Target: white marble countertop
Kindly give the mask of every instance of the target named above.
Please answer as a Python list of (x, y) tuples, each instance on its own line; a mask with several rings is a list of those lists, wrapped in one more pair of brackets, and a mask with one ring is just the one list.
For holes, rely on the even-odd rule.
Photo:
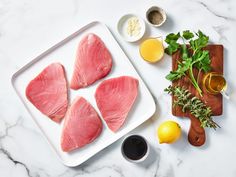
[[(23, 0), (19, 1), (9, 0), (0, 0), (0, 111), (0, 177), (76, 177), (80, 176), (87, 177), (99, 176), (104, 177), (110, 176), (115, 177), (155, 177), (236, 177), (235, 161), (236, 153), (236, 108), (236, 84), (235, 80), (236, 74), (235, 45), (236, 15), (236, 1), (232, 0), (161, 0), (157, 1), (151, 0), (121, 0), (117, 1), (103, 0), (98, 1), (86, 0), (43, 0), (37, 1)], [(131, 132), (141, 134), (147, 138), (152, 148), (152, 154), (144, 163), (134, 164), (127, 162), (121, 155), (120, 151), (121, 139), (105, 149), (81, 165), (75, 168), (70, 168), (63, 165), (54, 154), (41, 133), (13, 91), (10, 80), (12, 74), (39, 54), (84, 25), (95, 20), (106, 23), (150, 89), (157, 101), (157, 113), (149, 120)], [(214, 119), (222, 128), (217, 131), (206, 129), (207, 140), (204, 146), (196, 148), (190, 145), (186, 138), (189, 126), (189, 120), (175, 117), (171, 115), (171, 97), (163, 93), (163, 89), (171, 84), (163, 78), (171, 68), (171, 59), (166, 55), (163, 60), (155, 64), (148, 64), (140, 58), (138, 50), (139, 43), (128, 44), (117, 34), (116, 25), (118, 20), (123, 14), (132, 13), (145, 17), (145, 11), (152, 5), (158, 5), (167, 11), (168, 19), (164, 26), (157, 28), (148, 26), (147, 36), (164, 36), (168, 33), (189, 29), (196, 30), (200, 29), (210, 36), (211, 42), (223, 44), (225, 48), (225, 75), (228, 81), (231, 100), (224, 102), (224, 114)], [(173, 119), (180, 123), (183, 130), (183, 135), (180, 141), (171, 145), (159, 145), (156, 136), (156, 128), (163, 120)]]

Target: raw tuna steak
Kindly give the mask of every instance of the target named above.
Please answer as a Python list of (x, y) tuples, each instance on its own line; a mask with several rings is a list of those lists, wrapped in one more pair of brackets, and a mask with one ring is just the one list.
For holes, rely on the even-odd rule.
[(85, 87), (104, 77), (110, 72), (112, 65), (112, 58), (110, 53), (106, 47), (103, 42), (97, 35), (91, 33), (87, 35), (81, 40), (81, 41), (78, 46), (75, 62), (74, 66), (74, 70), (70, 85), (70, 88), (77, 90), (77, 89)]
[(88, 102), (82, 97), (77, 97), (73, 102), (68, 111), (66, 115), (62, 133), (61, 142), (61, 146), (63, 151), (68, 152), (73, 150), (77, 148), (80, 148), (90, 143), (96, 139), (100, 134), (102, 130), (102, 123), (96, 111), (89, 102)]
[(101, 83), (96, 90), (95, 96), (97, 104), (98, 107), (101, 113), (109, 128), (114, 132), (118, 131), (123, 124), (131, 108), (134, 103), (138, 93), (138, 80), (134, 78), (127, 76), (122, 76), (120, 77), (114, 78), (106, 80)]
[(67, 90), (67, 86), (64, 69), (63, 65), (59, 63), (53, 63), (48, 66), (35, 78), (29, 83), (26, 89), (26, 95), (29, 101), (40, 111), (51, 119), (56, 122), (60, 122), (65, 115), (66, 111), (67, 111), (68, 101)]

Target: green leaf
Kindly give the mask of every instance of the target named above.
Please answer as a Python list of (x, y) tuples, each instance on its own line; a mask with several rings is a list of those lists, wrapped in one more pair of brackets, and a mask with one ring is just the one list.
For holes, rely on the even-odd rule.
[(194, 34), (188, 30), (184, 30), (186, 31), (183, 31), (183, 35), (184, 39), (188, 40), (194, 37)]
[(191, 40), (189, 41), (190, 47), (194, 52), (196, 49), (195, 40)]
[(190, 47), (195, 51), (197, 51), (203, 48), (204, 47), (206, 47), (209, 41), (209, 37), (204, 34), (199, 30), (198, 33), (195, 34), (199, 37), (198, 38), (194, 40), (190, 40)]
[(199, 31), (195, 34), (200, 38), (206, 36), (201, 30), (198, 30)]
[(177, 79), (181, 78), (181, 77), (186, 75), (185, 73), (191, 66), (192, 60), (191, 58), (187, 58), (186, 60), (181, 62), (181, 63), (178, 64), (178, 67), (176, 71), (170, 71), (170, 72), (166, 77), (167, 80), (173, 81)]
[(165, 78), (168, 80), (172, 81), (177, 79), (183, 76), (181, 75), (175, 71), (171, 71)]
[(176, 41), (172, 40), (169, 44), (169, 46), (165, 49), (165, 53), (168, 53), (166, 54), (171, 55), (178, 50), (179, 46), (179, 45)]
[(204, 70), (202, 71), (206, 72), (210, 71), (211, 67), (211, 65), (210, 67), (211, 62), (209, 54), (209, 51), (203, 50), (204, 51), (200, 51), (196, 53), (195, 54), (192, 58), (196, 61), (196, 60), (199, 61), (195, 63), (194, 66), (195, 67), (200, 70)]
[(171, 41), (175, 41), (176, 42), (180, 37), (180, 33), (174, 34), (175, 33), (171, 33), (167, 35), (165, 41), (168, 45), (169, 43), (170, 45)]
[(182, 46), (181, 44), (181, 48), (182, 52), (181, 50), (182, 56), (183, 61), (184, 60), (187, 59), (189, 54), (188, 55), (188, 50), (185, 44), (183, 44)]

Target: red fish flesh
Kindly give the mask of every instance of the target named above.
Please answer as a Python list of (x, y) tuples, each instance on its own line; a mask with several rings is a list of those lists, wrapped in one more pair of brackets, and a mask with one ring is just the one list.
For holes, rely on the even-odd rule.
[(31, 103), (40, 111), (44, 114), (46, 115), (52, 120), (56, 122), (60, 122), (65, 115), (67, 108), (68, 105), (67, 86), (64, 69), (63, 65), (59, 63), (52, 63), (43, 70), (37, 77), (32, 80), (31, 80), (26, 89), (26, 96)]
[(114, 132), (118, 131), (124, 123), (130, 110), (134, 103), (138, 94), (138, 80), (132, 77), (128, 76), (122, 76), (120, 77), (114, 78), (106, 80), (101, 83), (96, 90), (95, 97), (97, 105), (101, 113), (103, 118), (110, 129)]
[(75, 62), (74, 67), (73, 75), (70, 84), (70, 88), (76, 90), (80, 88), (86, 87), (92, 84), (96, 81), (106, 76), (110, 71), (112, 67), (112, 58), (110, 53), (101, 39), (96, 35), (92, 33), (90, 33), (84, 37), (80, 42), (78, 46)]
[(75, 149), (80, 148), (90, 143), (96, 139), (100, 134), (103, 128), (101, 119), (99, 117), (96, 111), (88, 101), (87, 101), (82, 97), (77, 97), (73, 102), (68, 111), (66, 115), (62, 133), (61, 140), (61, 146), (63, 151), (68, 152), (69, 152)]

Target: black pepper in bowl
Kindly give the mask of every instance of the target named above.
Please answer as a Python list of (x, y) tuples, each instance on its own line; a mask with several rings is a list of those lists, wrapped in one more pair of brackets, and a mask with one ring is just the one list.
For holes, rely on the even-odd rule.
[(156, 25), (160, 24), (163, 20), (163, 18), (162, 14), (158, 11), (152, 11), (148, 14), (148, 18), (149, 22), (150, 22), (155, 25)]
[(154, 26), (157, 27), (161, 26), (166, 20), (166, 15), (165, 11), (161, 8), (156, 6), (152, 6), (154, 7), (149, 8), (146, 14), (146, 18), (149, 23)]

